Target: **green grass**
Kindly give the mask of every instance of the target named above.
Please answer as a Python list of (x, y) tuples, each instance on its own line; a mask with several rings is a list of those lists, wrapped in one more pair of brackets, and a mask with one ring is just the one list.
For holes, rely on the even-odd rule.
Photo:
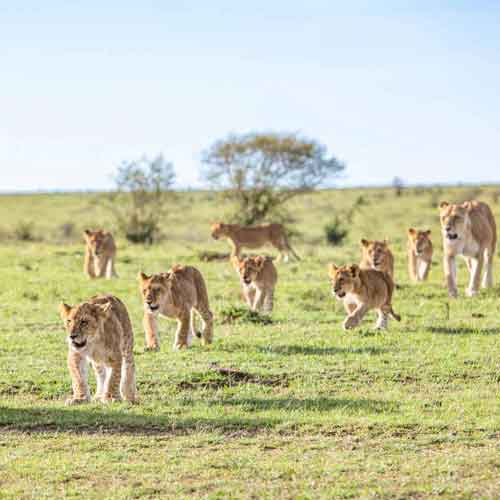
[[(442, 191), (412, 191), (397, 199), (390, 190), (326, 191), (300, 198), (291, 205), (301, 235), (293, 243), (304, 261), (278, 267), (279, 277), (271, 323), (243, 314), (238, 280), (228, 261), (199, 262), (200, 251), (226, 252), (226, 244), (210, 240), (208, 225), (230, 209), (217, 203), (211, 193), (180, 193), (165, 223), (165, 240), (152, 247), (132, 246), (119, 239), (117, 281), (89, 281), (82, 275), (83, 247), (78, 234), (97, 219), (112, 228), (112, 221), (95, 195), (0, 196), (0, 441), (0, 498), (171, 498), (351, 498), (368, 497), (399, 498), (497, 498), (500, 487), (500, 260), (495, 271), (497, 287), (469, 300), (463, 297), (466, 280), (464, 265), (459, 266), (461, 298), (450, 302), (444, 288), (436, 200), (467, 198), (466, 188)], [(74, 304), (98, 292), (113, 292), (128, 306), (136, 336), (135, 354), (140, 405), (115, 404), (64, 407), (64, 400), (71, 388), (67, 370), (65, 337), (56, 307), (61, 299)], [(144, 354), (141, 307), (136, 278), (137, 271), (165, 271), (173, 263), (195, 264), (205, 275), (216, 320), (214, 346), (171, 353), (175, 323), (161, 319), (161, 352)], [(387, 333), (373, 332), (374, 315), (370, 315), (359, 329), (345, 333), (340, 326), (345, 313), (330, 293), (326, 267), (329, 262), (356, 262), (359, 258), (359, 239), (388, 236), (396, 257), (396, 278), (400, 286), (394, 298), (394, 308), (403, 318), (401, 323), (391, 322)], [(406, 272), (405, 231), (410, 226), (431, 228), (436, 256), (428, 284), (410, 285)], [(347, 210), (361, 195), (364, 201), (354, 216), (350, 233), (341, 247), (330, 247), (324, 240), (323, 226), (339, 210)], [(17, 241), (11, 237), (19, 223), (33, 221), (35, 241)], [(484, 188), (476, 196), (490, 203), (500, 222), (500, 205), (493, 203), (493, 188)], [(213, 371), (214, 365), (242, 370), (249, 376), (231, 378)], [(62, 235), (62, 224), (75, 223), (74, 235)]]

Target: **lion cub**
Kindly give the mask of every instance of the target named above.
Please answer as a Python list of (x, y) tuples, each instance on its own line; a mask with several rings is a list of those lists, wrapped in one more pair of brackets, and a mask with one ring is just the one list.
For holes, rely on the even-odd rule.
[(410, 278), (414, 281), (425, 281), (428, 276), (432, 262), (433, 250), (433, 246), (430, 238), (431, 230), (421, 231), (410, 228), (408, 231), (408, 267)]
[(364, 270), (371, 269), (388, 273), (392, 280), (394, 281), (394, 258), (392, 253), (388, 246), (388, 240), (380, 241), (371, 241), (364, 239), (361, 240), (362, 252), (362, 257), (359, 267)]
[[(169, 272), (148, 276), (141, 272), (138, 276), (140, 290), (144, 304), (144, 313), (143, 322), (146, 338), (146, 350), (159, 350), (159, 339), (157, 321), (158, 315), (177, 319), (178, 325), (173, 346), (174, 351), (189, 347), (195, 335), (202, 338), (203, 344), (211, 344), (213, 339), (213, 315), (210, 309), (207, 289), (202, 275), (198, 269), (190, 266), (183, 267), (176, 265)], [(195, 311), (202, 317), (202, 334), (197, 333), (195, 327)]]
[(111, 233), (105, 232), (101, 229), (96, 231), (87, 230), (83, 232), (86, 244), (84, 266), (84, 273), (91, 278), (102, 277), (109, 279), (117, 276), (115, 269), (116, 247), (114, 239)]
[(68, 334), (68, 367), (72, 378), (73, 396), (65, 402), (69, 405), (87, 402), (91, 399), (87, 379), (87, 360), (91, 362), (95, 373), (97, 384), (95, 399), (105, 402), (119, 400), (120, 396), (127, 401), (137, 402), (133, 348), (134, 339), (132, 327), (126, 307), (119, 299), (111, 295), (102, 295), (93, 297), (87, 301), (73, 307), (63, 303), (59, 305), (59, 312)]
[(331, 263), (329, 270), (333, 295), (343, 302), (348, 315), (342, 324), (345, 330), (353, 328), (359, 324), (366, 313), (371, 309), (376, 309), (378, 313), (378, 319), (375, 326), (378, 330), (387, 328), (388, 315), (400, 322), (401, 317), (393, 311), (391, 302), (394, 289), (393, 281), (387, 273), (369, 269), (365, 270), (356, 265), (338, 267)]
[(248, 257), (241, 260), (235, 256), (232, 259), (233, 264), (240, 277), (244, 296), (249, 308), (253, 311), (259, 311), (272, 312), (273, 307), (274, 291), (278, 276), (276, 268), (273, 263), (271, 258), (262, 256)]

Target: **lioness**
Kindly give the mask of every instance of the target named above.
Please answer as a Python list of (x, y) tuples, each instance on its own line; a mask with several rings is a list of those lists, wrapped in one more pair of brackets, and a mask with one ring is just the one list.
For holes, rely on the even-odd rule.
[(359, 265), (361, 269), (372, 269), (388, 273), (392, 280), (394, 281), (394, 256), (389, 248), (387, 240), (381, 241), (375, 241), (377, 240), (370, 241), (365, 239), (361, 239), (362, 255), (361, 261)]
[[(177, 319), (178, 325), (173, 346), (174, 350), (189, 347), (195, 335), (201, 337), (204, 344), (212, 344), (213, 336), (213, 316), (209, 306), (209, 302), (207, 290), (202, 274), (196, 268), (189, 266), (174, 266), (169, 272), (148, 276), (141, 272), (138, 276), (142, 296), (144, 304), (144, 315), (143, 322), (146, 338), (146, 350), (159, 350), (159, 339), (157, 321), (158, 314)], [(202, 317), (202, 333), (198, 334), (195, 328), (195, 310)]]
[(439, 205), (443, 242), (444, 264), (444, 270), (447, 281), (449, 297), (457, 297), (456, 270), (456, 262), (455, 257), (459, 255), (463, 256), (470, 274), (470, 280), (465, 292), (467, 296), (476, 295), (479, 291), (482, 267), (485, 262), (485, 271), (482, 282), (482, 288), (493, 287), (493, 257), (495, 252), (497, 239), (495, 219), (490, 208), (486, 203), (475, 201), (468, 201), (461, 204), (451, 204), (445, 201)]
[(255, 226), (242, 226), (235, 224), (216, 223), (211, 226), (212, 233), (211, 234), (214, 239), (227, 238), (232, 246), (232, 250), (231, 257), (240, 257), (241, 249), (245, 247), (253, 249), (259, 248), (269, 243), (273, 246), (280, 252), (279, 259), (288, 262), (290, 253), (297, 261), (301, 259), (291, 247), (288, 240), (284, 226), (281, 224), (267, 224)]
[(387, 273), (371, 269), (365, 270), (356, 265), (338, 267), (332, 263), (329, 268), (333, 295), (343, 301), (345, 309), (348, 314), (343, 323), (344, 330), (353, 328), (359, 324), (366, 313), (371, 309), (378, 309), (378, 318), (375, 326), (378, 330), (387, 328), (388, 315), (400, 322), (401, 317), (393, 311), (391, 302), (394, 289), (393, 281)]
[(411, 228), (408, 231), (408, 267), (410, 279), (414, 281), (425, 281), (428, 276), (432, 262), (433, 250), (433, 246), (430, 238), (431, 230), (422, 231)]
[(249, 308), (253, 311), (259, 311), (272, 312), (273, 306), (274, 290), (277, 280), (277, 271), (270, 257), (260, 256), (248, 257), (241, 260), (235, 256), (232, 259), (233, 264), (240, 277), (244, 296)]
[(114, 239), (111, 233), (103, 231), (102, 229), (94, 231), (88, 229), (83, 232), (86, 244), (84, 266), (84, 273), (91, 278), (102, 277), (109, 279), (117, 276), (115, 269), (116, 247)]
[(69, 405), (87, 402), (91, 399), (87, 379), (87, 360), (91, 362), (95, 373), (97, 384), (95, 399), (105, 402), (119, 400), (120, 396), (127, 401), (137, 402), (133, 348), (134, 339), (132, 327), (126, 307), (119, 299), (111, 295), (102, 295), (93, 297), (87, 301), (73, 307), (61, 302), (59, 312), (68, 334), (68, 367), (72, 378), (73, 396), (65, 402)]

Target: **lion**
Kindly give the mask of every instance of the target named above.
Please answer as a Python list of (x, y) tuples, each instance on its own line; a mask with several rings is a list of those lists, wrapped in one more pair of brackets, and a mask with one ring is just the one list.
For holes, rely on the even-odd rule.
[(414, 281), (423, 281), (427, 280), (432, 262), (433, 250), (433, 246), (430, 237), (431, 231), (427, 230), (423, 231), (410, 228), (407, 233), (408, 237), (408, 267), (410, 279)]
[[(144, 304), (144, 313), (143, 322), (146, 339), (146, 350), (159, 350), (159, 339), (157, 321), (158, 315), (177, 319), (178, 325), (173, 346), (174, 350), (188, 348), (191, 344), (194, 336), (201, 337), (203, 344), (211, 344), (213, 340), (213, 315), (210, 309), (207, 289), (203, 276), (196, 267), (175, 265), (169, 272), (148, 276), (141, 271), (138, 276), (140, 290)], [(195, 327), (195, 311), (202, 317), (202, 333), (197, 333)]]
[(377, 329), (386, 329), (389, 316), (401, 322), (401, 317), (393, 311), (391, 302), (394, 289), (394, 284), (389, 274), (372, 269), (362, 269), (357, 265), (344, 266), (338, 267), (332, 263), (329, 268), (329, 274), (332, 286), (332, 292), (335, 297), (343, 301), (345, 309), (348, 314), (343, 323), (344, 330), (353, 328), (359, 324), (366, 313), (371, 309), (377, 309), (378, 317), (375, 327)]
[(106, 232), (101, 229), (94, 231), (86, 229), (83, 234), (86, 242), (84, 266), (84, 272), (89, 278), (104, 277), (110, 279), (117, 276), (115, 269), (116, 247), (114, 239), (111, 233)]
[(394, 256), (389, 248), (387, 240), (381, 241), (374, 240), (370, 241), (362, 238), (361, 242), (362, 252), (362, 257), (359, 266), (360, 268), (365, 270), (370, 269), (388, 273), (392, 280), (394, 281)]
[(271, 258), (263, 256), (248, 257), (241, 260), (235, 256), (232, 259), (233, 264), (240, 277), (244, 296), (249, 308), (253, 311), (257, 311), (272, 312), (273, 307), (274, 291), (278, 276), (276, 268), (273, 263)]
[(87, 301), (75, 306), (60, 303), (59, 312), (68, 334), (68, 366), (72, 380), (73, 396), (65, 402), (68, 406), (90, 401), (90, 393), (87, 378), (87, 359), (92, 365), (95, 373), (97, 384), (95, 399), (103, 402), (116, 401), (122, 399), (133, 403), (138, 401), (136, 387), (134, 357), (133, 353), (134, 339), (133, 330), (126, 307), (118, 298), (112, 295), (100, 295), (91, 298)]
[[(461, 204), (453, 204), (443, 201), (439, 206), (443, 243), (443, 261), (449, 296), (454, 298), (458, 296), (456, 277), (456, 255), (464, 257), (470, 276), (469, 284), (465, 292), (467, 297), (479, 294), (480, 283), (483, 288), (493, 287), (493, 258), (495, 253), (497, 237), (496, 232), (496, 222), (490, 207), (485, 203), (477, 201), (467, 201)], [(481, 283), (481, 273), (484, 262), (485, 270)]]
[(284, 226), (281, 224), (266, 224), (255, 226), (241, 226), (237, 224), (227, 224), (220, 222), (211, 225), (212, 234), (213, 239), (227, 238), (232, 248), (231, 257), (240, 257), (241, 250), (243, 247), (254, 249), (262, 247), (267, 244), (270, 244), (280, 252), (279, 261), (283, 259), (285, 263), (289, 261), (289, 256), (292, 255), (297, 261), (301, 259), (292, 248), (288, 240)]

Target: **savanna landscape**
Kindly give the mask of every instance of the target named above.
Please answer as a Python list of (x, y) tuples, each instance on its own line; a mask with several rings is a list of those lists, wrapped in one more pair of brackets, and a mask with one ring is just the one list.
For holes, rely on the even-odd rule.
[[(210, 238), (210, 223), (221, 219), (234, 208), (211, 191), (179, 192), (171, 199), (161, 223), (161, 237), (152, 245), (132, 244), (115, 228), (115, 219), (98, 193), (3, 195), (0, 199), (0, 498), (366, 498), (498, 498), (500, 487), (500, 259), (495, 259), (495, 287), (470, 298), (463, 297), (468, 275), (463, 263), (458, 264), (459, 298), (450, 300), (444, 284), (438, 202), (477, 199), (487, 202), (500, 221), (499, 190), (494, 186), (406, 188), (400, 194), (390, 188), (320, 190), (293, 199), (286, 205), (291, 217), (292, 243), (302, 261), (279, 264), (274, 309), (270, 316), (244, 314), (239, 281), (227, 258), (208, 261), (204, 257), (230, 251), (227, 243)], [(66, 336), (56, 308), (62, 300), (72, 305), (104, 291), (120, 297), (129, 310), (135, 335), (135, 359), (139, 404), (115, 403), (66, 407), (63, 403), (72, 390), (66, 363)], [(160, 319), (160, 352), (145, 352), (141, 302), (137, 279), (138, 272), (166, 272), (175, 263), (196, 266), (205, 277), (215, 322), (213, 346), (202, 347), (197, 339), (190, 350), (171, 352), (175, 322)], [(361, 238), (386, 238), (395, 256), (395, 279), (398, 285), (392, 302), (403, 321), (390, 321), (388, 331), (374, 331), (375, 314), (370, 313), (359, 328), (343, 332), (344, 308), (332, 297), (327, 270), (329, 264), (359, 263)], [(118, 249), (116, 267), (118, 279), (90, 280), (83, 274), (83, 230), (100, 226), (114, 231)], [(435, 255), (427, 283), (411, 283), (407, 273), (406, 232), (409, 227), (431, 229)], [(325, 238), (325, 226), (337, 217), (343, 222), (344, 237), (333, 246)], [(266, 248), (264, 253), (276, 256), (274, 249)]]

